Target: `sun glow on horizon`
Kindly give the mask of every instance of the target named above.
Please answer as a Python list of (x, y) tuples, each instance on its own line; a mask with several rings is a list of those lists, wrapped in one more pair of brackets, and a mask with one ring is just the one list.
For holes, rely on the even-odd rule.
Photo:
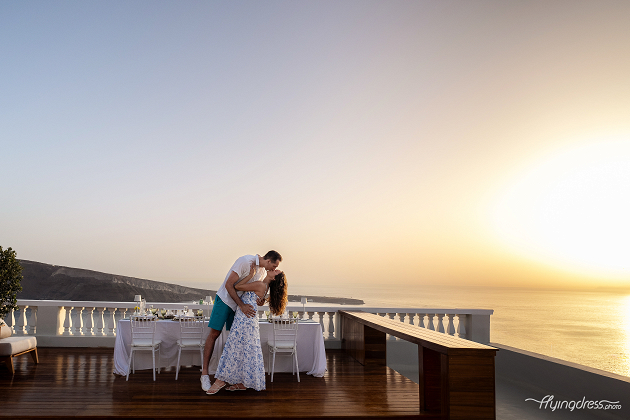
[(502, 241), (512, 246), (520, 253), (565, 269), (591, 275), (622, 279), (630, 278), (630, 182), (630, 135), (622, 140), (618, 139), (594, 142), (559, 153), (539, 163), (510, 186), (497, 203), (493, 213), (494, 227)]

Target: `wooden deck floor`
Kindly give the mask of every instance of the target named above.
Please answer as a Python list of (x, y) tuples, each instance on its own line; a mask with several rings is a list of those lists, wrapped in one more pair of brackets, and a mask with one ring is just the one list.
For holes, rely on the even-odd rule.
[(300, 384), (290, 373), (275, 374), (273, 384), (267, 376), (267, 390), (259, 392), (252, 390), (240, 392), (221, 391), (213, 396), (206, 395), (200, 388), (198, 367), (183, 368), (176, 382), (174, 368), (162, 372), (153, 383), (151, 371), (138, 371), (130, 376), (129, 381), (113, 374), (113, 349), (95, 348), (40, 348), (38, 365), (27, 355), (15, 359), (16, 374), (12, 377), (4, 365), (0, 366), (0, 417), (21, 418), (88, 417), (92, 420), (99, 418), (184, 418), (188, 419), (229, 418), (359, 418), (368, 417), (391, 418), (416, 418), (429, 419), (433, 417), (419, 416), (418, 385), (385, 366), (362, 366), (340, 351), (327, 350), (328, 371), (324, 377), (316, 378), (302, 374)]

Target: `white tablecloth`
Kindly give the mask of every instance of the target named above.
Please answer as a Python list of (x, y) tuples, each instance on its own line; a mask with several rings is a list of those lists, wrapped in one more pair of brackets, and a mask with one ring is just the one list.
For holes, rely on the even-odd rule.
[[(320, 323), (309, 321), (300, 321), (298, 329), (297, 346), (299, 370), (308, 374), (319, 377), (323, 376), (326, 370), (326, 357), (322, 331)], [(178, 351), (177, 341), (180, 336), (179, 322), (170, 320), (157, 321), (155, 336), (157, 340), (161, 340), (161, 354), (160, 367), (176, 366)], [(130, 321), (126, 318), (118, 322), (117, 333), (114, 350), (114, 373), (121, 375), (127, 374), (131, 337)], [(260, 328), (261, 343), (265, 364), (265, 370), (268, 371), (268, 340), (273, 337), (273, 325), (265, 321), (260, 321)], [(215, 343), (214, 351), (209, 364), (209, 373), (214, 374), (223, 349), (228, 332), (224, 330)], [(151, 351), (140, 351), (134, 353), (135, 369), (152, 369)], [(201, 366), (199, 350), (182, 351), (180, 365), (185, 366)], [(292, 372), (292, 357), (280, 353), (276, 357), (275, 372)], [(204, 340), (209, 332), (207, 325), (204, 329)], [(156, 353), (156, 365), (158, 362)]]

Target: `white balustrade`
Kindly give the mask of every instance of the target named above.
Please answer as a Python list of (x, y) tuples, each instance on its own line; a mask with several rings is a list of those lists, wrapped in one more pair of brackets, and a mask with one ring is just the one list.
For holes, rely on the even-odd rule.
[(72, 311), (71, 315), (72, 325), (72, 334), (76, 336), (82, 335), (82, 328), (83, 322), (81, 314), (83, 309), (83, 306), (75, 306)]
[(324, 334), (325, 337), (325, 328), (324, 324), (323, 315), (325, 312), (318, 312), (320, 311), (316, 312), (319, 320), (320, 326), (321, 324), (322, 331)]
[(438, 322), (437, 331), (441, 333), (443, 333), (445, 332), (443, 324), (443, 320), (444, 314), (436, 314), (437, 316)]
[(81, 329), (82, 335), (88, 336), (95, 335), (93, 330), (94, 326), (93, 314), (95, 307), (85, 307), (82, 312), (81, 316), (83, 324)]
[(446, 316), (448, 320), (447, 328), (446, 329), (446, 333), (453, 336), (455, 331), (453, 317), (455, 316), (452, 314), (446, 314)]
[(72, 309), (72, 306), (65, 306), (63, 307), (65, 318), (64, 316), (63, 331), (63, 335), (66, 336), (72, 335), (71, 328), (72, 325), (71, 320), (70, 314)]
[(109, 336), (113, 336), (115, 335), (115, 331), (116, 325), (114, 316), (116, 311), (116, 308), (110, 307), (107, 308), (107, 314), (103, 317), (106, 322), (106, 326), (104, 329), (104, 335)]
[(36, 335), (37, 321), (37, 307), (29, 306), (26, 311), (27, 316), (26, 319), (28, 319), (28, 326), (25, 327), (28, 335)]
[(10, 312), (4, 317), (4, 320), (8, 327), (12, 328), (12, 330), (14, 330), (15, 322), (14, 311)]
[(466, 320), (466, 315), (464, 314), (458, 314), (457, 316), (458, 320), (458, 324), (456, 332), (458, 337), (462, 338), (466, 338), (466, 326), (465, 328)]
[(26, 330), (27, 323), (26, 316), (26, 310), (27, 306), (23, 306), (18, 309), (16, 316), (17, 314), (16, 321), (16, 326), (15, 331), (16, 335), (26, 335), (27, 331)]
[(333, 312), (328, 311), (330, 312), (325, 312), (327, 313), (329, 318), (328, 329), (328, 334), (327, 338), (329, 339), (333, 339), (336, 337), (334, 336), (335, 328), (334, 323), (336, 311), (331, 311)]
[(106, 308), (102, 307), (96, 307), (95, 309), (96, 313), (93, 317), (95, 329), (93, 332), (93, 335), (98, 336), (106, 336), (105, 330), (105, 326), (104, 313)]
[[(45, 340), (48, 337), (66, 337), (70, 346), (92, 346), (79, 343), (101, 343), (93, 340), (109, 340), (106, 345), (113, 345), (112, 339), (116, 336), (118, 321), (130, 315), (134, 310), (136, 302), (87, 302), (18, 300), (18, 310), (7, 314), (4, 319), (7, 324), (12, 327), (15, 335), (35, 335)], [(450, 335), (486, 343), (489, 342), (490, 320), (493, 311), (480, 309), (424, 309), (386, 308), (311, 306), (305, 309), (298, 305), (286, 307), (288, 312), (298, 312), (300, 318), (318, 322), (321, 326), (323, 336), (327, 342), (340, 344), (340, 322), (337, 310), (359, 310), (376, 314), (393, 320)], [(171, 309), (181, 309), (185, 304), (191, 309), (208, 309), (208, 305), (181, 303), (169, 303), (149, 302), (153, 307)], [(268, 307), (259, 307), (258, 316), (262, 316)], [(396, 337), (387, 336), (387, 340), (396, 340)]]
[[(396, 314), (396, 312), (390, 312), (386, 313), (386, 315), (389, 319), (394, 320), (395, 320)], [(386, 339), (392, 341), (396, 341), (397, 339), (396, 337), (392, 335), (386, 334)]]

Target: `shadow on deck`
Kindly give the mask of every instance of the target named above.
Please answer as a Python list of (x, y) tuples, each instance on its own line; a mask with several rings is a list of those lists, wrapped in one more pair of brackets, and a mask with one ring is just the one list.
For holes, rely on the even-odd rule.
[(200, 388), (198, 367), (181, 368), (178, 381), (175, 381), (175, 368), (164, 369), (154, 382), (150, 371), (138, 371), (130, 376), (129, 381), (113, 374), (113, 350), (108, 348), (39, 348), (40, 363), (36, 366), (29, 356), (15, 359), (16, 374), (12, 377), (4, 366), (0, 367), (0, 394), (2, 398), (0, 416), (14, 418), (65, 418), (69, 416), (91, 418), (184, 418), (188, 419), (229, 418), (360, 418), (367, 417), (432, 419), (432, 416), (419, 416), (418, 385), (386, 366), (362, 366), (341, 351), (327, 349), (327, 372), (323, 378), (317, 378), (302, 374), (300, 384), (293, 375), (286, 373), (275, 374), (273, 383), (267, 378), (267, 390), (259, 392), (252, 390), (241, 392), (220, 391), (217, 395), (208, 396)]

